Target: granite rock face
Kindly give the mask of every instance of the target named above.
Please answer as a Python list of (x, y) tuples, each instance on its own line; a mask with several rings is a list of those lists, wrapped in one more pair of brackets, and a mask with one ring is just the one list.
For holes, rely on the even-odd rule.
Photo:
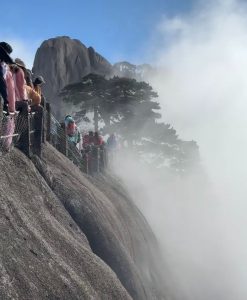
[(169, 292), (164, 287), (164, 279), (161, 274), (160, 266), (162, 265), (162, 261), (157, 240), (146, 221), (126, 191), (118, 180), (110, 175), (92, 177), (83, 175), (80, 170), (76, 167), (62, 155), (56, 151), (49, 151), (50, 146), (44, 150), (44, 159), (49, 170), (48, 174), (52, 174), (53, 180), (45, 180), (50, 183), (53, 191), (82, 231), (86, 235), (93, 252), (98, 256), (114, 271), (124, 287), (133, 299), (140, 300), (151, 300), (166, 299), (165, 294)]
[(90, 73), (95, 73), (103, 75), (110, 75), (112, 72), (112, 68), (111, 64), (91, 47), (88, 48), (78, 40), (63, 36), (44, 41), (38, 49), (36, 53), (33, 68), (34, 76), (41, 75), (45, 78), (46, 83), (43, 87), (43, 92), (51, 104), (57, 116), (62, 108), (61, 100), (58, 95), (62, 88), (71, 83), (79, 82), (82, 77)]
[(59, 92), (68, 84), (79, 82), (82, 77), (90, 73), (94, 73), (106, 76), (107, 77), (116, 76), (133, 78), (139, 81), (147, 80), (156, 71), (153, 67), (147, 64), (135, 65), (125, 61), (112, 65), (102, 56), (91, 47), (88, 48), (80, 41), (76, 39), (72, 39), (66, 36), (59, 37), (53, 38), (44, 41), (38, 49), (35, 56), (33, 68), (34, 76), (41, 75), (45, 78), (46, 83), (43, 87), (43, 93), (51, 104), (54, 113), (59, 120), (63, 115), (68, 113), (68, 109), (59, 96)]
[(38, 300), (49, 299), (53, 300), (86, 299), (106, 300), (111, 299), (131, 299), (128, 293), (112, 270), (96, 255), (92, 251), (87, 238), (74, 221), (30, 160), (16, 149), (9, 154), (0, 158), (1, 175), (0, 182), (0, 299), (8, 300), (17, 299), (21, 300), (32, 299)]
[(74, 164), (48, 144), (44, 146), (42, 160), (34, 157), (32, 162), (16, 149), (9, 154), (0, 158), (0, 166), (1, 170), (0, 183), (0, 299), (58, 299), (62, 300), (77, 299), (113, 300), (118, 299), (154, 300), (169, 299), (164, 296), (167, 292), (159, 269), (162, 264), (159, 253), (157, 242), (149, 226), (120, 183), (109, 175), (95, 178), (85, 176)]

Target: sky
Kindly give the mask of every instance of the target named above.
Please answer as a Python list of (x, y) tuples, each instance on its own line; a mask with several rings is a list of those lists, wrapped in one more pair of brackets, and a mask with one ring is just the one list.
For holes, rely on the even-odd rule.
[(36, 50), (43, 40), (54, 37), (64, 35), (81, 40), (87, 47), (92, 46), (112, 63), (119, 61), (126, 60), (135, 63), (144, 63), (144, 60), (150, 60), (149, 45), (154, 35), (155, 29), (164, 17), (172, 17), (175, 15), (181, 15), (189, 13), (194, 3), (201, 1), (191, 0), (127, 0), (123, 1), (113, 0), (92, 0), (88, 1), (78, 0), (61, 0), (27, 1), (12, 0), (11, 2), (5, 1), (1, 4), (1, 20), (1, 29), (0, 38), (11, 41), (18, 45), (18, 52), (22, 52), (30, 65)]

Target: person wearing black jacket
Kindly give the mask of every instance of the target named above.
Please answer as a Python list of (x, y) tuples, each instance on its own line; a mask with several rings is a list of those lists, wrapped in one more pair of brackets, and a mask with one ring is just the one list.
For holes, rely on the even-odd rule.
[(13, 64), (13, 61), (9, 54), (12, 52), (12, 48), (8, 43), (4, 42), (0, 42), (0, 95), (2, 96), (4, 103), (4, 107), (2, 108), (6, 111), (8, 111), (8, 101), (7, 88), (4, 76), (5, 76), (6, 68), (5, 69), (6, 64)]

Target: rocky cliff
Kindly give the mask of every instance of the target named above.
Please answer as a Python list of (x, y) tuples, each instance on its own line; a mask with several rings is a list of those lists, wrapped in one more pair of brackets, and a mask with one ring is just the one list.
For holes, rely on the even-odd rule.
[(103, 177), (91, 178), (84, 175), (65, 157), (49, 145), (45, 145), (42, 160), (34, 158), (32, 162), (16, 149), (9, 154), (0, 158), (1, 175), (0, 180), (0, 283), (0, 299), (74, 299), (138, 299), (142, 300), (165, 299), (166, 290), (159, 269), (162, 264), (156, 239), (145, 220), (125, 191), (119, 181), (109, 175)]
[(88, 48), (78, 40), (64, 36), (55, 38), (44, 41), (38, 49), (36, 53), (33, 68), (34, 75), (41, 75), (45, 78), (46, 83), (43, 87), (43, 91), (51, 104), (56, 115), (61, 108), (61, 99), (59, 99), (58, 94), (65, 85), (77, 82), (84, 76), (90, 73), (95, 73), (105, 75), (110, 75), (112, 72), (112, 68), (111, 64), (91, 47)]

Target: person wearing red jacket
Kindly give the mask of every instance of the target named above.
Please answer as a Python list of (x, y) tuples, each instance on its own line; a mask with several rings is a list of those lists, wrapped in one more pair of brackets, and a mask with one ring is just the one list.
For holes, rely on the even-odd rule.
[(98, 132), (95, 132), (94, 135), (94, 145), (97, 146), (102, 146), (104, 144), (104, 140), (103, 140), (102, 136), (99, 135)]
[(87, 134), (86, 133), (83, 137), (83, 148), (85, 149), (89, 144), (89, 135)]
[(94, 144), (94, 135), (92, 131), (89, 131), (89, 133), (84, 135), (83, 138), (83, 148), (86, 149), (91, 145)]
[(94, 135), (93, 131), (89, 131), (89, 143), (90, 145), (94, 144)]

